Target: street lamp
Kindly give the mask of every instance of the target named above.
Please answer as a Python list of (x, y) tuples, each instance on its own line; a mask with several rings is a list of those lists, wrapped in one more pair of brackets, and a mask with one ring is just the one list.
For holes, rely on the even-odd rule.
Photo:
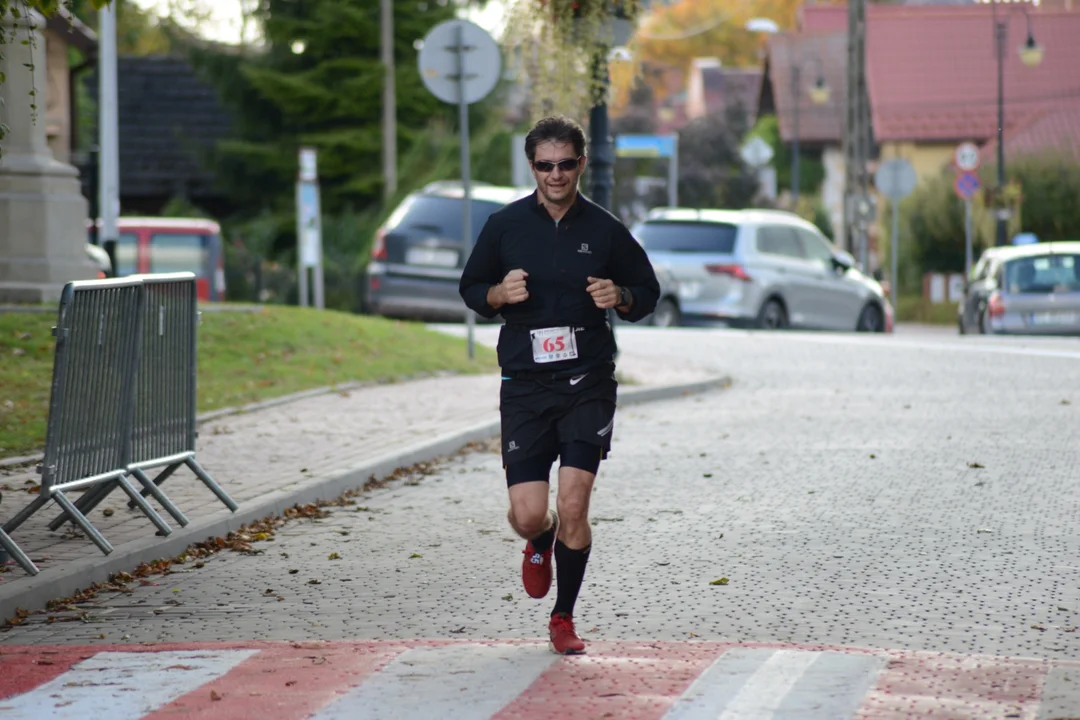
[[(795, 62), (794, 57), (790, 58), (790, 66), (793, 102), (793, 123), (791, 195), (793, 207), (797, 205), (800, 192), (800, 103), (802, 95), (802, 65), (804, 61), (800, 51), (799, 62)], [(824, 78), (823, 64), (819, 55), (815, 59), (818, 72), (815, 82), (807, 88), (807, 93), (813, 105), (824, 105), (830, 100), (831, 92)], [(780, 28), (776, 22), (767, 18), (750, 18), (744, 26), (747, 31), (771, 34), (780, 34)]]
[[(997, 80), (998, 84), (997, 105), (997, 176), (998, 206), (996, 210), (996, 245), (1002, 246), (1007, 244), (1007, 210), (1002, 206), (1003, 192), (1006, 183), (1004, 137), (1005, 114), (1004, 101), (1004, 63), (1006, 51), (1008, 15), (998, 17), (998, 0), (992, 0), (991, 4), (993, 9), (997, 60)], [(1027, 40), (1019, 50), (1020, 59), (1025, 66), (1032, 68), (1036, 67), (1042, 62), (1044, 51), (1035, 41), (1032, 30), (1030, 14), (1025, 6), (1023, 10), (1027, 25)]]

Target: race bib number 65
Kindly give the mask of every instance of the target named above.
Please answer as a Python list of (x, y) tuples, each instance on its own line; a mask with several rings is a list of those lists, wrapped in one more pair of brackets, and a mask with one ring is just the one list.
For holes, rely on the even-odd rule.
[(578, 358), (578, 353), (575, 334), (571, 327), (559, 327), (534, 330), (530, 332), (532, 342), (533, 356), (536, 363), (548, 363)]

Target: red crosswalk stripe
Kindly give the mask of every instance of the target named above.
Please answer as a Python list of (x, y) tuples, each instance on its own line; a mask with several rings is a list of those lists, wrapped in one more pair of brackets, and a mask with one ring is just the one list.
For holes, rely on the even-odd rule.
[(543, 642), (523, 641), (344, 641), (338, 642), (0, 647), (0, 717), (12, 720), (163, 720), (167, 718), (314, 720), (453, 717), (463, 720), (536, 720), (553, 717), (619, 718), (626, 720), (761, 720), (769, 718), (896, 720), (918, 717), (936, 720), (1080, 717), (1080, 662), (816, 646), (703, 642), (593, 642), (584, 656), (564, 657), (551, 654)]

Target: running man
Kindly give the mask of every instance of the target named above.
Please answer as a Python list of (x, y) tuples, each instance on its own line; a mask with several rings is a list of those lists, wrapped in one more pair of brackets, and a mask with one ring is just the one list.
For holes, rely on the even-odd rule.
[[(659, 284), (645, 252), (618, 219), (580, 194), (577, 186), (587, 163), (584, 132), (578, 124), (564, 117), (549, 117), (538, 122), (525, 139), (525, 150), (537, 187), (536, 192), (499, 210), (489, 218), (464, 269), (459, 290), (468, 307), (487, 319), (501, 313), (505, 322), (498, 341), (498, 357), (503, 377), (500, 398), (503, 461), (510, 500), (508, 519), (515, 532), (526, 541), (522, 570), (525, 591), (534, 598), (546, 597), (553, 581), (552, 555), (557, 577), (557, 595), (548, 628), (553, 651), (562, 654), (583, 653), (586, 645), (575, 632), (573, 614), (592, 545), (588, 508), (598, 467), (610, 450), (616, 404), (615, 339), (606, 314), (613, 307), (622, 319), (637, 322), (652, 313), (658, 300)], [(549, 475), (556, 458), (559, 462), (556, 512), (549, 510)]]

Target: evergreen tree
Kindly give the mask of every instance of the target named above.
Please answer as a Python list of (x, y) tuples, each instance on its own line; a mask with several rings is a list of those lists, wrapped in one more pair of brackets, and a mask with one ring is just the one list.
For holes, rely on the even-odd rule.
[[(324, 212), (333, 214), (347, 207), (365, 207), (377, 201), (382, 195), (381, 130), (383, 70), (380, 60), (379, 15), (368, 0), (264, 0), (256, 15), (266, 46), (244, 54), (233, 55), (206, 49), (192, 49), (193, 61), (218, 88), (236, 123), (234, 138), (220, 143), (212, 162), (219, 177), (243, 215), (252, 216), (261, 211), (292, 211), (298, 148), (307, 145), (319, 150), (319, 171)], [(452, 109), (432, 96), (423, 85), (417, 69), (417, 51), (414, 45), (434, 24), (452, 18), (455, 10), (450, 2), (404, 3), (394, 3), (398, 143), (406, 150), (434, 117), (452, 120)]]

